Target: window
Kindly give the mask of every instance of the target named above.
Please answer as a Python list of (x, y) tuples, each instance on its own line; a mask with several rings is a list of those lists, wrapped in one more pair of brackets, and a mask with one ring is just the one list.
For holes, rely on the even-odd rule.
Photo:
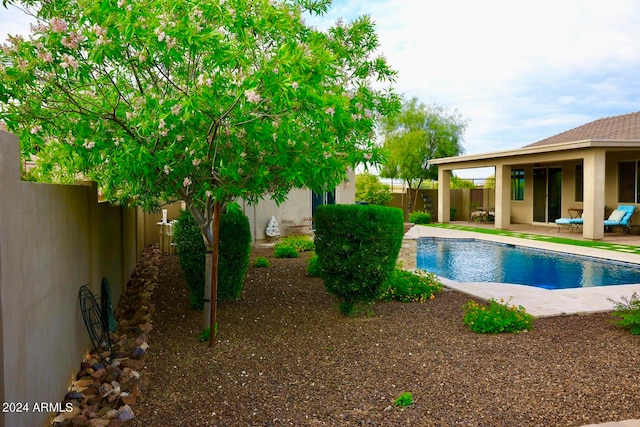
[(639, 198), (637, 192), (637, 166), (639, 162), (635, 161), (629, 162), (620, 162), (618, 165), (618, 201), (624, 203), (637, 203)]
[(575, 174), (575, 202), (582, 202), (584, 194), (583, 186), (584, 178), (583, 169), (583, 165), (576, 165)]
[(525, 173), (524, 169), (512, 169), (511, 176), (511, 200), (518, 201), (524, 201), (524, 185)]

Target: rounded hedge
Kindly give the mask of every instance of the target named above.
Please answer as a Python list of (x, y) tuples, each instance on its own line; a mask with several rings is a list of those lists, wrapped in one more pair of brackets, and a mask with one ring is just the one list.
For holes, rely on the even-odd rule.
[[(242, 289), (249, 263), (251, 247), (251, 234), (249, 220), (240, 209), (231, 204), (220, 217), (220, 229), (218, 271), (218, 299), (239, 299), (242, 293)], [(182, 211), (179, 216), (174, 235), (174, 242), (176, 243), (179, 260), (189, 291), (189, 297), (192, 309), (202, 309), (204, 305), (204, 291), (206, 252), (204, 241), (196, 222), (188, 211)]]
[(357, 303), (375, 301), (380, 295), (382, 286), (395, 267), (404, 234), (404, 219), (401, 209), (370, 205), (323, 205), (318, 208), (315, 215), (316, 233), (315, 244), (320, 270), (320, 276), (324, 281), (326, 289), (341, 300), (341, 310), (346, 314), (350, 314)]

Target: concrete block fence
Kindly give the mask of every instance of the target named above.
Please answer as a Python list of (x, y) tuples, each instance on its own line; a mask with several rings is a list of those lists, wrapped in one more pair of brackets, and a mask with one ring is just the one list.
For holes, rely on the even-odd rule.
[[(79, 367), (80, 361), (91, 345), (80, 311), (78, 293), (80, 286), (87, 284), (95, 295), (99, 296), (102, 277), (110, 279), (112, 303), (117, 304), (144, 246), (158, 237), (148, 225), (155, 219), (144, 215), (142, 211), (99, 202), (95, 183), (75, 185), (54, 185), (22, 181), (20, 175), (20, 154), (18, 137), (0, 130), (0, 400), (3, 406), (0, 416), (0, 426), (36, 426), (45, 424), (51, 415), (39, 408), (60, 402)], [(28, 405), (30, 412), (17, 412), (23, 405)]]

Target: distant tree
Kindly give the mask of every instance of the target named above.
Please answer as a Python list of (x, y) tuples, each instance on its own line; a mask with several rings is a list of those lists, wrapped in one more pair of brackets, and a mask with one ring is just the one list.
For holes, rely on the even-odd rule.
[(495, 176), (496, 175), (492, 174), (485, 179), (484, 188), (490, 188), (495, 189)]
[[(390, 178), (395, 177), (402, 179), (407, 185), (409, 189), (409, 196), (408, 211), (412, 211), (417, 202), (418, 194), (417, 190), (425, 179), (438, 180), (437, 167), (429, 164), (430, 160), (438, 158), (456, 156), (464, 152), (461, 143), (462, 136), (467, 124), (457, 112), (449, 113), (441, 106), (433, 105), (427, 106), (414, 97), (410, 100), (404, 102), (401, 112), (395, 115), (387, 117), (382, 120), (382, 135), (384, 139), (383, 146), (386, 152), (386, 162), (381, 169), (381, 176)], [(416, 190), (413, 196), (414, 200), (411, 199), (412, 190)]]
[(366, 172), (356, 175), (356, 201), (364, 201), (370, 204), (385, 205), (391, 201), (392, 197), (389, 187), (381, 182), (380, 182), (379, 177), (370, 173), (365, 171)]
[(456, 176), (452, 174), (450, 184), (450, 188), (454, 189), (471, 188), (475, 188), (475, 184), (473, 180), (465, 179)]

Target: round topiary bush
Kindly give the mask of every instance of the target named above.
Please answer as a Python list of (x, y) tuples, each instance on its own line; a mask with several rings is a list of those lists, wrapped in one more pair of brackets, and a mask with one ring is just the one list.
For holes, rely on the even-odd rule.
[(409, 214), (409, 220), (411, 223), (418, 224), (429, 224), (431, 221), (431, 215), (430, 213), (418, 211), (415, 211)]
[(356, 304), (362, 302), (373, 302), (379, 297), (382, 285), (394, 269), (402, 242), (404, 231), (403, 213), (400, 209), (371, 205), (325, 205), (318, 208), (315, 215), (316, 231), (315, 243), (321, 277), (328, 291), (341, 299), (340, 309), (346, 314), (351, 314)]
[[(248, 268), (251, 248), (251, 236), (249, 220), (237, 205), (230, 204), (220, 218), (220, 231), (218, 269), (218, 299), (236, 299), (240, 298), (245, 277)], [(189, 290), (189, 296), (191, 307), (200, 310), (204, 305), (205, 254), (206, 250), (202, 235), (190, 212), (182, 211), (179, 216), (174, 235), (180, 264)]]

